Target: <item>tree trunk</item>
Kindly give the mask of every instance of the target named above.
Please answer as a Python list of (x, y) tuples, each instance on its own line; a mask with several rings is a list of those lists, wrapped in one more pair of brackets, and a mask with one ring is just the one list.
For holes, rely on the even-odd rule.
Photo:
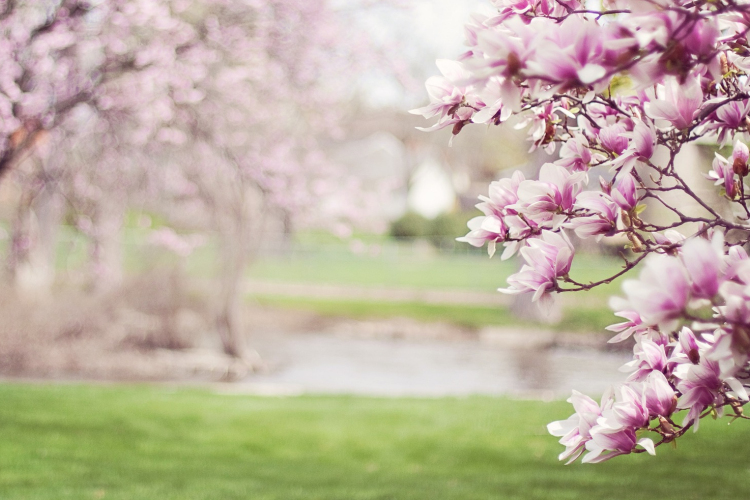
[(12, 231), (11, 246), (8, 258), (8, 269), (15, 288), (25, 294), (34, 295), (48, 293), (55, 279), (55, 265), (58, 231), (63, 209), (63, 199), (59, 192), (49, 185), (45, 185), (37, 191), (24, 193), (18, 207)]
[(246, 257), (242, 243), (242, 238), (239, 233), (221, 235), (220, 248), (221, 261), (220, 266), (220, 287), (215, 315), (215, 326), (224, 353), (234, 358), (242, 360), (246, 358), (246, 342), (241, 317), (241, 292), (240, 288), (246, 264)]
[(124, 216), (124, 207), (117, 203), (99, 206), (93, 220), (94, 225), (91, 246), (91, 280), (90, 285), (93, 291), (100, 293), (115, 289), (121, 285), (123, 277), (122, 264), (122, 232)]

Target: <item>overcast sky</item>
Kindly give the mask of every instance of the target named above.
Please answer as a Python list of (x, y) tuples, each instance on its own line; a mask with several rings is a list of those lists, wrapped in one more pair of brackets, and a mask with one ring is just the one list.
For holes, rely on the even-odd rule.
[(397, 56), (405, 60), (409, 66), (408, 74), (414, 79), (411, 83), (407, 82), (406, 88), (391, 78), (369, 75), (364, 80), (364, 88), (367, 102), (374, 106), (384, 105), (413, 107), (426, 103), (427, 98), (423, 83), (427, 77), (438, 72), (433, 61), (438, 58), (455, 58), (465, 50), (463, 28), (471, 13), (482, 7), (486, 8), (490, 5), (488, 0), (402, 0), (403, 8), (395, 8), (387, 5), (367, 9), (367, 13), (359, 19), (378, 45), (388, 45), (398, 52)]

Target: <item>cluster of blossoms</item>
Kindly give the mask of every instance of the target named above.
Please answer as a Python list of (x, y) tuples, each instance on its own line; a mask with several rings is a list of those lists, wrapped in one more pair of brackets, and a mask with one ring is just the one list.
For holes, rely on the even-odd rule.
[[(598, 462), (623, 454), (646, 451), (654, 455), (655, 445), (673, 441), (692, 427), (697, 430), (700, 418), (708, 414), (722, 415), (726, 405), (732, 408), (734, 417), (743, 417), (742, 406), (749, 401), (746, 386), (750, 381), (750, 260), (743, 248), (734, 245), (726, 252), (722, 233), (716, 232), (711, 242), (704, 238), (691, 238), (675, 249), (674, 255), (652, 255), (646, 261), (639, 279), (626, 281), (623, 286), (626, 298), (613, 300), (625, 322), (609, 326), (609, 330), (617, 333), (609, 342), (620, 342), (634, 336), (634, 359), (620, 369), (630, 373), (625, 383), (609, 391), (598, 405), (588, 397), (575, 392), (570, 401), (577, 412), (567, 420), (551, 423), (547, 429), (567, 447), (559, 459), (574, 460), (587, 450), (582, 462)], [(652, 431), (660, 438), (656, 443), (646, 436), (636, 440), (638, 431)], [(680, 423), (671, 420), (678, 410), (687, 410)], [(700, 314), (709, 308), (713, 308), (713, 314)]]
[[(526, 179), (521, 172), (492, 183), (477, 207), (484, 214), (469, 221), (469, 234), (459, 239), (479, 248), (486, 244), (491, 257), (500, 242), (503, 260), (518, 252), (526, 263), (500, 291), (509, 294), (532, 293), (534, 301), (545, 302), (558, 292), (587, 290), (612, 281), (643, 262), (641, 278), (624, 283), (625, 299), (612, 301), (617, 314), (628, 321), (610, 327), (616, 343), (634, 337), (634, 359), (622, 369), (632, 372), (625, 383), (609, 391), (599, 404), (576, 392), (570, 400), (577, 412), (568, 420), (550, 424), (549, 429), (567, 449), (559, 458), (574, 460), (586, 451), (583, 462), (597, 462), (630, 452), (654, 452), (656, 446), (678, 438), (707, 414), (720, 415), (727, 406), (740, 419), (750, 378), (750, 262), (744, 249), (750, 241), (750, 190), (747, 184), (749, 150), (743, 141), (750, 129), (750, 44), (750, 3), (727, 0), (685, 2), (678, 0), (614, 0), (598, 11), (577, 0), (492, 0), (498, 12), (489, 16), (475, 15), (466, 27), (467, 52), (456, 61), (437, 61), (442, 74), (426, 81), (431, 104), (412, 112), (438, 121), (428, 131), (451, 126), (454, 136), (470, 123), (497, 125), (512, 119), (519, 128), (527, 128), (532, 150), (542, 148), (558, 158), (542, 166), (536, 179)], [(622, 271), (598, 282), (582, 283), (569, 276), (575, 253), (569, 234), (582, 238), (605, 239), (628, 246)], [(687, 144), (700, 140), (732, 149), (728, 158), (717, 153), (704, 177), (716, 183), (715, 201), (710, 201), (686, 180), (680, 153)], [(642, 214), (646, 207), (668, 213), (670, 222), (650, 221)], [(644, 432), (654, 432), (657, 440), (642, 436)]]

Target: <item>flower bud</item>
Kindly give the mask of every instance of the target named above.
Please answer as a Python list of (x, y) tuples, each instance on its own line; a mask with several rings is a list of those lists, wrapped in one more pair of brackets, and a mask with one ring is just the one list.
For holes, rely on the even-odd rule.
[(745, 144), (739, 141), (734, 144), (734, 149), (732, 155), (732, 166), (734, 173), (742, 177), (746, 176), (748, 173), (748, 159), (750, 156), (750, 152)]
[[(673, 436), (676, 432), (676, 430), (669, 422), (664, 416), (659, 416), (658, 418), (660, 425), (662, 431), (665, 438)], [(675, 396), (674, 401), (676, 402), (672, 405), (676, 407), (677, 398)]]
[(643, 247), (642, 242), (640, 238), (637, 234), (633, 233), (628, 233), (628, 238), (631, 242), (632, 244), (632, 251), (636, 253), (639, 253), (643, 251)]
[(621, 218), (624, 225), (629, 227), (632, 226), (632, 222), (630, 218), (630, 217), (626, 211), (621, 209)]

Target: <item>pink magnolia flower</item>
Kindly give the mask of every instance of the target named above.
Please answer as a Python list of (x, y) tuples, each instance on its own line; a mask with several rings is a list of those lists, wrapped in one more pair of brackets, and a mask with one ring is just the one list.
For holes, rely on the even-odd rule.
[(596, 236), (600, 239), (604, 236), (611, 236), (615, 231), (619, 214), (619, 209), (615, 202), (606, 193), (591, 191), (587, 191), (579, 194), (576, 199), (575, 209), (582, 210), (589, 215), (576, 217), (563, 226), (574, 230), (577, 236), (584, 239), (589, 237)]
[(541, 146), (547, 145), (546, 151), (551, 154), (554, 150), (555, 144), (552, 140), (557, 132), (554, 123), (559, 120), (557, 113), (560, 110), (555, 108), (551, 102), (533, 108), (532, 115), (521, 121), (514, 128), (521, 129), (529, 126), (528, 133), (529, 138), (532, 142), (532, 146), (530, 152)]
[(514, 110), (516, 103), (520, 101), (520, 94), (517, 88), (510, 79), (505, 79), (491, 78), (482, 92), (480, 96), (483, 102), (488, 103), (484, 108), (472, 115), (472, 122), (477, 123), (490, 123), (496, 125), (505, 121), (509, 118)]
[(639, 158), (650, 159), (653, 155), (657, 139), (655, 129), (651, 126), (640, 120), (634, 120), (634, 124), (632, 142), (633, 150), (637, 153)]
[(636, 447), (636, 445), (641, 445), (650, 455), (655, 455), (655, 449), (653, 441), (649, 438), (643, 438), (637, 441), (635, 430), (631, 428), (612, 429), (600, 426), (598, 426), (591, 430), (591, 439), (586, 442), (586, 450), (589, 452), (582, 458), (582, 463), (599, 463), (613, 458), (620, 455), (631, 453)]
[(592, 152), (589, 148), (589, 143), (585, 136), (577, 134), (572, 138), (564, 143), (560, 151), (560, 159), (554, 162), (572, 171), (587, 171), (593, 161), (601, 161), (603, 158), (601, 154)]
[[(636, 431), (647, 427), (650, 419), (654, 411), (649, 407), (649, 403), (656, 409), (661, 410), (660, 406), (668, 393), (663, 386), (659, 385), (658, 378), (654, 387), (654, 379), (650, 379), (644, 384), (637, 384), (627, 383), (615, 389), (616, 397), (616, 402), (607, 408), (603, 408), (596, 425), (589, 432), (591, 438), (586, 442), (585, 447), (588, 452), (583, 458), (582, 463), (598, 463), (615, 457), (619, 455), (631, 453), (639, 445), (650, 454), (655, 455), (655, 446), (652, 440), (648, 438), (637, 439)], [(669, 399), (670, 407), (673, 399)]]
[[(475, 247), (481, 247), (488, 242), (491, 244), (505, 239), (507, 230), (504, 225), (503, 220), (493, 215), (481, 216), (475, 217), (468, 221), (467, 225), (470, 230), (467, 236), (456, 238), (456, 241), (465, 242)], [(494, 254), (494, 244), (490, 250), (490, 254)]]
[(663, 234), (657, 232), (651, 233), (657, 243), (660, 245), (669, 246), (673, 246), (679, 244), (685, 240), (685, 236), (678, 232), (674, 230), (666, 230)]
[[(713, 333), (714, 343), (704, 350), (707, 358), (718, 363), (719, 367), (719, 374), (725, 381), (729, 381), (741, 370), (747, 365), (750, 360), (750, 355), (744, 347), (747, 338), (747, 334), (742, 325), (726, 325)], [(735, 384), (732, 389), (739, 395), (741, 399), (747, 400), (747, 394), (745, 389), (740, 385)]]
[(540, 238), (532, 238), (527, 240), (528, 246), (520, 250), (521, 255), (526, 262), (519, 272), (512, 275), (508, 278), (509, 287), (497, 289), (502, 293), (513, 294), (535, 292), (531, 301), (546, 300), (550, 289), (554, 287), (558, 277), (564, 276), (569, 272), (574, 254), (573, 246), (563, 232), (555, 233), (543, 230)]
[(614, 314), (627, 320), (627, 321), (611, 325), (605, 328), (609, 331), (618, 333), (607, 342), (611, 343), (617, 343), (625, 340), (634, 334), (642, 333), (648, 330), (649, 328), (643, 325), (640, 315), (634, 311), (621, 311), (613, 313)]
[(744, 260), (739, 263), (738, 268), (731, 271), (735, 276), (732, 281), (723, 282), (719, 291), (724, 302), (723, 306), (717, 308), (718, 313), (732, 325), (726, 329), (732, 334), (730, 347), (733, 352), (740, 358), (750, 354), (750, 339), (748, 338), (750, 329), (750, 261)]
[[(436, 130), (458, 122), (462, 120), (469, 120), (474, 111), (470, 108), (460, 108), (460, 104), (478, 105), (478, 99), (474, 93), (473, 87), (466, 85), (458, 85), (454, 82), (468, 80), (469, 74), (460, 62), (442, 59), (435, 62), (444, 76), (434, 76), (429, 78), (426, 83), (426, 87), (431, 102), (426, 106), (408, 111), (413, 114), (419, 114), (426, 118), (439, 117), (438, 123), (428, 128), (420, 128), (421, 130), (428, 131)], [(461, 116), (455, 115), (459, 111), (463, 112)]]
[(686, 48), (691, 55), (697, 58), (710, 55), (715, 54), (715, 46), (717, 39), (721, 34), (716, 24), (716, 20), (711, 18), (707, 19), (704, 18), (692, 23), (689, 32), (682, 40)]
[(492, 3), (502, 12), (511, 12), (517, 14), (522, 14), (530, 10), (537, 4), (537, 0), (492, 0)]
[(623, 283), (623, 289), (633, 310), (639, 314), (647, 325), (666, 324), (680, 316), (688, 302), (690, 295), (690, 284), (687, 273), (681, 261), (677, 258), (664, 255), (651, 255), (645, 261), (643, 270), (640, 275), (638, 280), (628, 280)]
[(621, 155), (628, 146), (628, 139), (623, 135), (626, 131), (625, 126), (621, 123), (616, 123), (603, 128), (599, 132), (599, 138), (603, 146), (609, 151), (617, 155)]
[(634, 126), (632, 132), (625, 132), (624, 137), (630, 139), (627, 149), (619, 156), (607, 164), (612, 164), (615, 169), (619, 168), (623, 172), (628, 172), (634, 168), (638, 161), (647, 161), (653, 156), (657, 141), (657, 135), (653, 125), (649, 124), (637, 119), (633, 119)]
[(703, 357), (698, 365), (688, 364), (681, 365), (674, 371), (678, 378), (677, 388), (682, 394), (677, 403), (677, 407), (681, 409), (690, 409), (684, 420), (683, 425), (693, 421), (695, 430), (697, 430), (700, 414), (709, 406), (724, 400), (720, 393), (724, 383), (719, 376), (720, 370), (717, 362)]
[(637, 190), (635, 178), (628, 172), (619, 174), (617, 182), (611, 192), (612, 199), (624, 210), (627, 211), (634, 209), (637, 203)]
[(712, 163), (712, 170), (705, 176), (711, 180), (715, 180), (715, 185), (720, 185), (723, 183), (726, 194), (730, 199), (734, 199), (738, 194), (736, 186), (734, 181), (735, 175), (733, 167), (727, 159), (715, 152), (715, 157)]
[(663, 371), (667, 365), (667, 358), (664, 346), (642, 337), (636, 337), (636, 344), (634, 348), (634, 359), (621, 367), (619, 371), (628, 372), (633, 372), (627, 380), (638, 381), (644, 380), (652, 371)]
[(723, 247), (723, 238), (714, 238), (714, 244), (702, 238), (692, 238), (683, 244), (680, 252), (681, 258), (691, 282), (690, 287), (692, 295), (697, 298), (712, 299), (718, 292), (723, 279), (721, 267), (724, 256)]
[(632, 385), (626, 383), (616, 389), (617, 402), (613, 404), (611, 408), (602, 412), (602, 416), (597, 420), (597, 424), (602, 427), (614, 430), (626, 428), (637, 429), (648, 425), (649, 419), (649, 411), (646, 406), (641, 389), (640, 384), (633, 384)]
[(506, 178), (491, 182), (489, 189), (489, 197), (480, 196), (479, 199), (490, 206), (500, 214), (510, 206), (518, 201), (518, 189), (521, 183), (525, 181), (525, 177), (521, 171), (515, 171), (510, 178)]
[(717, 132), (720, 145), (726, 144), (737, 132), (742, 130), (745, 126), (745, 120), (750, 110), (750, 101), (745, 100), (739, 101), (731, 101), (723, 105), (710, 115), (707, 120), (706, 128)]
[(613, 404), (611, 394), (605, 394), (602, 398), (601, 404), (597, 404), (593, 399), (575, 390), (567, 401), (573, 405), (575, 413), (566, 420), (553, 422), (547, 425), (548, 432), (554, 436), (561, 437), (560, 443), (566, 446), (566, 450), (558, 456), (559, 460), (568, 460), (568, 464), (575, 460), (583, 453), (587, 441), (591, 439), (590, 431), (596, 424), (597, 419), (601, 416), (602, 412)]
[(643, 384), (643, 394), (645, 401), (645, 405), (648, 410), (650, 418), (661, 416), (668, 417), (674, 412), (676, 405), (676, 394), (674, 390), (663, 373), (659, 371), (652, 371), (647, 377)]
[(532, 41), (537, 35), (537, 31), (518, 17), (511, 17), (503, 22), (502, 26), (492, 29), (485, 29), (478, 33), (476, 49), (482, 57), (473, 57), (467, 64), (472, 73), (472, 78), (480, 80), (494, 76), (498, 76), (508, 81), (525, 70), (528, 58), (532, 57), (535, 49)]
[[(491, 257), (494, 253), (496, 242), (504, 241), (509, 230), (505, 217), (509, 214), (513, 216), (516, 212), (506, 207), (518, 201), (517, 193), (519, 185), (525, 180), (523, 174), (517, 170), (511, 177), (492, 182), (489, 188), (489, 197), (482, 196), (478, 197), (483, 201), (475, 206), (484, 213), (484, 216), (479, 216), (472, 219), (467, 224), (470, 230), (468, 234), (464, 237), (457, 238), (457, 241), (466, 242), (476, 247), (482, 247), (485, 242), (489, 243), (488, 250)], [(518, 232), (514, 231), (511, 237), (518, 237)], [(510, 221), (512, 226), (516, 221)]]
[(682, 86), (676, 78), (670, 78), (664, 83), (665, 95), (664, 99), (653, 100), (645, 105), (646, 114), (651, 118), (667, 120), (678, 129), (685, 129), (690, 127), (697, 112), (703, 101), (703, 93), (697, 78), (688, 78)]
[(538, 32), (546, 34), (536, 39), (537, 49), (532, 60), (526, 63), (530, 70), (530, 75), (548, 81), (570, 85), (589, 85), (603, 78), (608, 70), (602, 65), (604, 52), (602, 30), (601, 26), (594, 22), (586, 20), (579, 16), (569, 16), (557, 27)]
[(689, 362), (697, 365), (700, 362), (701, 352), (706, 350), (705, 344), (699, 343), (692, 330), (684, 326), (679, 333), (678, 338), (678, 343), (670, 357), (670, 362), (674, 361), (678, 363), (683, 362)]
[(538, 180), (525, 180), (518, 186), (518, 202), (508, 207), (533, 218), (538, 215), (550, 215), (560, 211), (568, 211), (572, 210), (576, 197), (581, 190), (586, 177), (584, 172), (572, 173), (563, 167), (552, 163), (542, 165)]

